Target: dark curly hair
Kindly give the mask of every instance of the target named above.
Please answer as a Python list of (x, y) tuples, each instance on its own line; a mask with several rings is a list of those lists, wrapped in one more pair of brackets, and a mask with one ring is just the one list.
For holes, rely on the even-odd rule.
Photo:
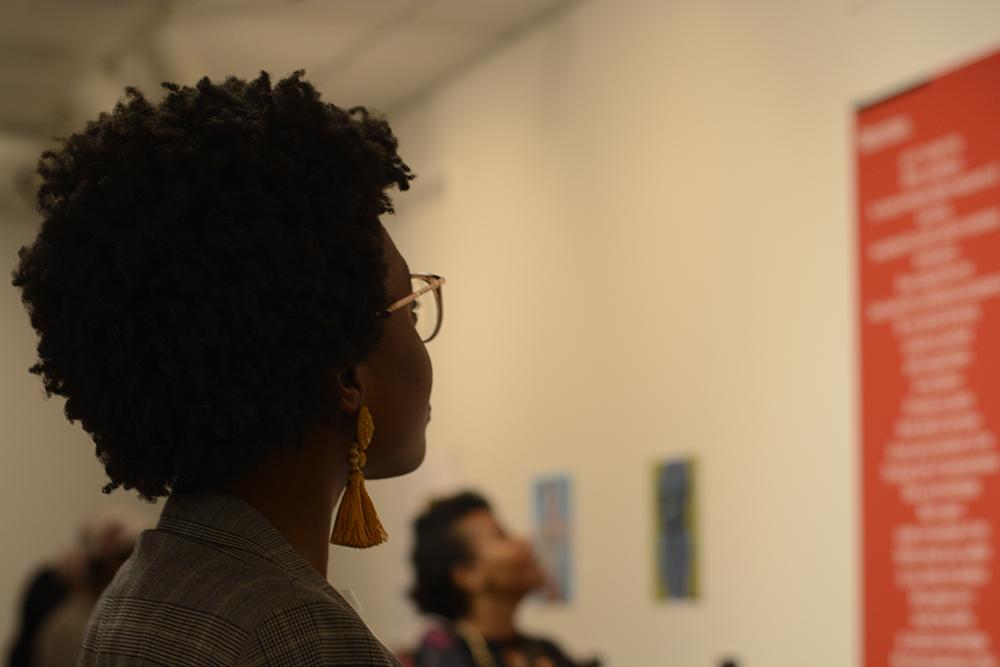
[(414, 567), (416, 580), (409, 594), (421, 612), (440, 616), (451, 621), (461, 618), (468, 610), (468, 595), (454, 583), (452, 576), (455, 567), (470, 562), (472, 555), (467, 545), (455, 529), (455, 524), (473, 511), (491, 510), (489, 503), (480, 495), (468, 490), (450, 497), (434, 501), (427, 510), (416, 519), (414, 526), (414, 546), (411, 558)]
[(177, 489), (218, 489), (238, 479), (271, 450), (300, 446), (306, 429), (331, 411), (332, 374), (362, 360), (375, 348), (381, 333), (381, 313), (388, 300), (380, 215), (394, 211), (387, 188), (407, 189), (413, 173), (397, 154), (397, 141), (386, 122), (362, 107), (345, 110), (323, 101), (301, 71), (273, 84), (266, 72), (249, 82), (233, 77), (217, 84), (204, 77), (194, 88), (165, 82), (166, 96), (156, 105), (132, 87), (115, 107), (41, 155), (37, 203), (44, 222), (34, 243), (21, 249), (13, 277), (39, 336), (38, 361), (30, 370), (42, 377), (47, 394), (65, 396), (65, 415), (89, 432), (110, 480), (105, 493), (122, 486), (149, 500)]

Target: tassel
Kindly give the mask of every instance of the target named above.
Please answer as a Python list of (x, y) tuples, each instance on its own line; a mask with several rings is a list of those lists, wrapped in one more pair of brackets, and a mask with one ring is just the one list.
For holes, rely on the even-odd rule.
[(366, 452), (374, 434), (374, 423), (367, 407), (362, 407), (358, 420), (358, 442), (350, 449), (348, 483), (339, 507), (330, 543), (361, 549), (368, 548), (387, 542), (388, 535), (366, 490), (363, 469), (367, 460)]
[(340, 504), (331, 540), (332, 544), (362, 549), (379, 545), (387, 541), (388, 535), (365, 488), (363, 473), (359, 470), (349, 473), (348, 485)]

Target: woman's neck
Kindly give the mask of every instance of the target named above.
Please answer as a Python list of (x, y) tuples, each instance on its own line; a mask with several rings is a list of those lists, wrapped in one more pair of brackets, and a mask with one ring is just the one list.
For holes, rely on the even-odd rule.
[(494, 641), (501, 641), (514, 638), (519, 634), (515, 622), (516, 611), (521, 598), (508, 598), (488, 596), (475, 596), (470, 602), (469, 611), (463, 619), (464, 623), (470, 625), (486, 639)]
[(312, 434), (300, 449), (275, 451), (266, 457), (256, 469), (229, 489), (231, 494), (242, 499), (259, 511), (299, 554), (325, 578), (329, 559), (329, 545), (332, 514), (338, 499), (346, 484), (347, 466), (346, 453), (341, 458), (335, 455), (343, 449), (330, 442), (330, 432), (317, 432)]

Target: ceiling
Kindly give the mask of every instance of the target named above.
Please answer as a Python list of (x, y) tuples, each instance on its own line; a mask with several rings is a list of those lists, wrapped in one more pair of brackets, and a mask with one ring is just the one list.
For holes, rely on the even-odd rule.
[(0, 8), (0, 212), (11, 205), (11, 198), (30, 199), (30, 172), (39, 151), (54, 135), (74, 130), (87, 119), (112, 107), (126, 84), (155, 94), (162, 80), (190, 84), (205, 74), (214, 79), (233, 74), (246, 78), (266, 70), (277, 78), (301, 68), (328, 100), (343, 106), (362, 104), (392, 114), (469, 64), (514, 37), (528, 26), (558, 12), (579, 0), (2, 0)]

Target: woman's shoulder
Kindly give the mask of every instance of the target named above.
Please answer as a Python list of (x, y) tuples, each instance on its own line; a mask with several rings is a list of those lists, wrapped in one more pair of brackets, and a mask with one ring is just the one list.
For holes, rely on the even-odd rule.
[(186, 656), (193, 664), (208, 656), (240, 665), (307, 665), (314, 654), (321, 657), (318, 664), (351, 665), (396, 665), (350, 606), (318, 573), (283, 569), (254, 554), (202, 546), (182, 537), (154, 532), (144, 534), (144, 543), (123, 566), (100, 600), (83, 646), (90, 655), (114, 655), (140, 649), (144, 655), (171, 655), (180, 658)]
[(420, 642), (420, 646), (432, 649), (447, 649), (454, 648), (461, 645), (461, 641), (455, 632), (445, 625), (436, 625), (429, 628), (423, 635)]
[(445, 624), (435, 624), (425, 631), (413, 656), (412, 664), (416, 667), (469, 667), (471, 663), (471, 655), (466, 645), (453, 629)]
[(346, 601), (310, 593), (290, 599), (268, 611), (255, 627), (238, 664), (294, 667), (306, 664), (376, 666), (390, 666), (398, 664), (394, 657), (375, 637)]
[(591, 659), (580, 661), (569, 657), (566, 653), (554, 640), (543, 637), (531, 637), (525, 639), (529, 644), (535, 648), (535, 653), (549, 659), (549, 663), (557, 667), (600, 667), (600, 661), (596, 659)]

